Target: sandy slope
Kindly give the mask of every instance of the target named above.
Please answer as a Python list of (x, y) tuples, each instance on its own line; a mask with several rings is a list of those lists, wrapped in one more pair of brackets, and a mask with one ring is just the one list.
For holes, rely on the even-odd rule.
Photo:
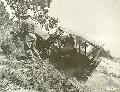
[(101, 58), (102, 60), (98, 67), (96, 69), (93, 73), (92, 76), (90, 76), (88, 80), (85, 84), (87, 86), (91, 89), (91, 92), (120, 92), (120, 63), (118, 62), (113, 61), (103, 58)]

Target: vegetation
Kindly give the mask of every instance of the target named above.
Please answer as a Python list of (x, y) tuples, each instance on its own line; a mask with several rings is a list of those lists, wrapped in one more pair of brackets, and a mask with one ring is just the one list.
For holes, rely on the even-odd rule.
[[(78, 65), (92, 71), (93, 72), (95, 66), (93, 66), (89, 68), (88, 67), (91, 63), (86, 62), (89, 61), (87, 58), (85, 60), (85, 56), (79, 55), (75, 49), (73, 49), (74, 44), (74, 38), (70, 35), (63, 38), (60, 36), (63, 34), (63, 30), (60, 30), (57, 24), (59, 20), (55, 18), (48, 15), (49, 10), (50, 6), (51, 0), (6, 0), (7, 3), (14, 12), (13, 13), (13, 18), (9, 19), (9, 14), (6, 10), (4, 5), (3, 2), (0, 2), (0, 34), (1, 36), (0, 41), (0, 45), (3, 53), (6, 57), (7, 58), (2, 58), (0, 64), (1, 70), (0, 81), (2, 85), (0, 85), (1, 89), (7, 89), (8, 85), (13, 84), (18, 85), (23, 88), (26, 89), (35, 89), (36, 91), (43, 92), (77, 92), (84, 91), (81, 89), (85, 88), (79, 85), (78, 87), (77, 83), (80, 84), (78, 81), (72, 79), (57, 71), (49, 61), (58, 63), (61, 68), (63, 65), (69, 68), (74, 64), (70, 62), (76, 61), (76, 62), (74, 62), (75, 67), (79, 70), (73, 74), (76, 76), (81, 77), (81, 75), (79, 74), (84, 74), (86, 71), (84, 70), (83, 69), (81, 73), (79, 71), (80, 70)], [(42, 59), (43, 60), (39, 60), (35, 55), (34, 58), (34, 62), (26, 57), (26, 55), (24, 45), (24, 40), (26, 40), (27, 39), (23, 39), (24, 31), (23, 33), (20, 31), (27, 27), (21, 23), (21, 18), (25, 18), (25, 16), (23, 16), (29, 12), (27, 11), (31, 11), (33, 15), (33, 19), (38, 21), (42, 26), (41, 27), (46, 29), (46, 30), (50, 36), (47, 40), (45, 40), (40, 36), (37, 34), (35, 34), (37, 38), (36, 45), (37, 43), (36, 48), (39, 52)], [(101, 54), (100, 52), (99, 57), (103, 57), (112, 58), (112, 57), (109, 51), (102, 49)], [(73, 48), (68, 51), (64, 52), (63, 53), (61, 47), (68, 47), (66, 46), (71, 47)], [(54, 28), (56, 28), (56, 32), (53, 34), (49, 34), (49, 31)], [(85, 81), (88, 77), (89, 76), (86, 77), (82, 76)], [(19, 20), (14, 21), (13, 21), (15, 17)], [(82, 47), (84, 48), (84, 43), (82, 43)], [(57, 49), (55, 44), (59, 44), (59, 46), (57, 46)], [(67, 61), (70, 61), (68, 65)], [(4, 82), (5, 80), (5, 86), (4, 84), (3, 86)], [(77, 62), (78, 61), (83, 61), (81, 62)], [(95, 53), (93, 53), (93, 57)], [(82, 58), (77, 58), (80, 57)], [(89, 72), (88, 75), (90, 74)]]
[[(57, 71), (49, 61), (48, 59), (44, 60), (39, 60), (36, 56), (34, 62), (29, 60), (25, 58), (25, 50), (23, 47), (23, 42), (20, 38), (21, 33), (20, 32), (21, 23), (20, 20), (20, 15), (26, 13), (26, 11), (30, 9), (33, 10), (35, 15), (36, 15), (35, 18), (42, 26), (46, 28), (47, 31), (57, 26), (57, 22), (59, 21), (54, 18), (47, 15), (48, 11), (49, 10), (45, 8), (47, 7), (49, 9), (51, 0), (6, 0), (7, 4), (15, 11), (14, 14), (17, 19), (18, 17), (18, 20), (17, 21), (13, 21), (13, 17), (12, 19), (9, 19), (9, 15), (6, 10), (3, 3), (1, 1), (0, 6), (2, 7), (0, 11), (1, 24), (0, 29), (1, 35), (2, 35), (0, 40), (1, 42), (1, 47), (3, 54), (7, 57), (1, 56), (0, 59), (0, 66), (1, 70), (0, 77), (0, 91), (6, 91), (12, 88), (8, 86), (12, 85), (11, 84), (17, 85), (21, 88), (28, 89), (33, 89), (40, 92), (71, 92), (71, 91), (75, 92), (79, 92), (84, 87), (81, 87), (81, 88), (76, 85), (76, 82), (72, 82), (72, 79), (71, 79)], [(59, 34), (55, 33), (47, 40), (45, 44), (48, 44), (49, 41), (51, 45), (56, 39), (57, 38), (59, 38)], [(40, 7), (40, 11), (43, 12), (41, 16), (41, 13), (37, 15), (38, 7), (39, 5)], [(48, 48), (46, 46), (44, 50)], [(42, 41), (44, 41), (43, 38)]]

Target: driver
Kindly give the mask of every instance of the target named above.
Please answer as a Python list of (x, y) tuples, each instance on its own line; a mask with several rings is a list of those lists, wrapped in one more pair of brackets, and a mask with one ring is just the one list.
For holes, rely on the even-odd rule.
[(22, 31), (21, 29), (23, 36), (24, 34), (24, 47), (26, 54), (28, 57), (29, 59), (30, 57), (33, 61), (34, 58), (34, 55), (40, 59), (41, 59), (38, 51), (36, 48), (36, 40), (37, 38), (34, 32), (35, 28), (35, 26), (34, 22), (31, 17), (30, 15), (23, 15), (25, 16), (21, 16), (23, 20), (22, 23), (23, 23), (22, 27)]

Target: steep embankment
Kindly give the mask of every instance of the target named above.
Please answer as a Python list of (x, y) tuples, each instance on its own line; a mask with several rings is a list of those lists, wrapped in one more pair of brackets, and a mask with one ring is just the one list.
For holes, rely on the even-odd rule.
[(101, 58), (101, 61), (97, 68), (96, 68), (92, 74), (85, 83), (81, 83), (77, 81), (78, 80), (66, 76), (57, 71), (53, 66), (48, 60), (40, 61), (36, 60), (36, 62), (25, 61), (21, 60), (22, 61), (17, 61), (15, 60), (11, 61), (5, 58), (5, 56), (0, 56), (0, 92), (41, 92), (120, 92), (120, 62), (110, 60), (103, 58)]
[(24, 90), (24, 92), (58, 92), (82, 92), (79, 90), (85, 90), (83, 86), (77, 81), (75, 79), (69, 78), (57, 71), (48, 61), (49, 60), (40, 61), (36, 60), (35, 62), (26, 61), (20, 60), (22, 61), (17, 61), (15, 60), (11, 61), (7, 59), (3, 56), (1, 56), (0, 59), (0, 92), (4, 92), (2, 91), (9, 92), (19, 92)]

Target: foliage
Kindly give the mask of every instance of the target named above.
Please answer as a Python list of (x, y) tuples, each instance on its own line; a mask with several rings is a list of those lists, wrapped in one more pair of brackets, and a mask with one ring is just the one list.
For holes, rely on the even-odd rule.
[(0, 2), (0, 7), (1, 5), (0, 10), (0, 31), (1, 39), (0, 37), (1, 43), (5, 38), (5, 36), (7, 32), (5, 31), (8, 31), (9, 27), (10, 29), (9, 24), (9, 15), (5, 9), (4, 3), (2, 2)]
[(6, 0), (8, 4), (9, 6), (10, 4), (11, 10), (12, 8), (15, 12), (14, 14), (19, 20), (20, 18), (20, 16), (25, 14), (29, 11), (31, 11), (33, 14), (35, 19), (44, 26), (45, 26), (45, 27), (48, 32), (50, 27), (51, 28), (55, 27), (58, 22), (58, 19), (53, 18), (55, 17), (50, 17), (48, 14), (49, 10), (48, 10), (50, 7), (50, 3), (53, 1), (51, 0)]
[[(34, 19), (38, 21), (42, 26), (43, 27), (49, 32), (49, 30), (55, 27), (57, 27), (58, 19), (54, 18), (55, 17), (50, 17), (48, 14), (49, 10), (48, 10), (50, 7), (50, 3), (53, 1), (49, 0), (6, 0), (7, 3), (14, 12), (12, 12), (14, 15), (15, 16), (11, 19), (9, 19), (9, 15), (5, 8), (6, 8), (2, 2), (1, 1), (0, 9), (1, 7), (0, 13), (1, 11), (0, 15), (1, 23), (0, 29), (2, 30), (0, 30), (2, 34), (1, 38), (1, 42), (2, 50), (3, 48), (5, 53), (7, 52), (8, 54), (9, 50), (5, 48), (7, 44), (7, 47), (12, 47), (10, 48), (11, 50), (9, 54), (12, 53), (14, 55), (19, 54), (15, 52), (19, 49), (24, 50), (23, 45), (23, 44), (20, 40), (22, 39), (18, 38), (21, 36), (19, 35), (23, 35), (20, 32), (21, 23), (20, 19), (22, 15), (27, 14), (28, 11), (32, 11), (34, 15)], [(19, 19), (16, 21), (11, 20), (15, 17)], [(11, 31), (13, 32), (11, 35)], [(23, 51), (22, 51), (23, 53), (25, 52)], [(9, 55), (7, 54), (6, 54), (7, 56)]]
[(18, 50), (15, 50), (20, 47), (21, 43), (20, 43), (18, 38), (17, 37), (10, 34), (12, 31), (17, 32), (19, 30), (17, 22), (13, 22), (13, 20), (11, 19), (9, 19), (9, 15), (7, 11), (6, 12), (6, 7), (5, 7), (3, 2), (0, 2), (0, 7), (1, 5), (0, 10), (0, 24), (1, 22), (0, 27), (0, 45), (3, 52), (3, 54), (5, 54), (7, 58), (13, 58), (14, 57), (15, 58), (14, 54), (15, 55), (19, 54), (17, 52), (16, 54), (14, 53)]
[(44, 61), (36, 61), (31, 63), (30, 61), (26, 61), (22, 60), (23, 61), (17, 61), (15, 60), (11, 61), (7, 59), (3, 58), (1, 58), (0, 69), (0, 80), (7, 80), (7, 82), (3, 84), (4, 83), (0, 84), (2, 88), (3, 89), (7, 89), (8, 84), (14, 84), (21, 87), (25, 89), (35, 89), (36, 91), (45, 92), (69, 92), (73, 91), (75, 92), (79, 92), (79, 91), (82, 87), (81, 88), (76, 86), (76, 82), (74, 83), (72, 83), (72, 80), (59, 72), (46, 60)]
[(10, 50), (10, 46), (9, 45), (11, 41), (10, 40), (11, 38), (9, 32), (11, 29), (11, 21), (9, 19), (9, 15), (5, 8), (4, 3), (0, 1), (0, 7), (1, 5), (0, 10), (0, 43), (1, 49), (2, 49), (4, 54), (7, 56), (8, 56), (8, 55), (11, 51)]
[(5, 22), (9, 20), (9, 15), (5, 8), (4, 3), (0, 1), (0, 7), (1, 5), (0, 10), (0, 27), (1, 27), (7, 23)]

